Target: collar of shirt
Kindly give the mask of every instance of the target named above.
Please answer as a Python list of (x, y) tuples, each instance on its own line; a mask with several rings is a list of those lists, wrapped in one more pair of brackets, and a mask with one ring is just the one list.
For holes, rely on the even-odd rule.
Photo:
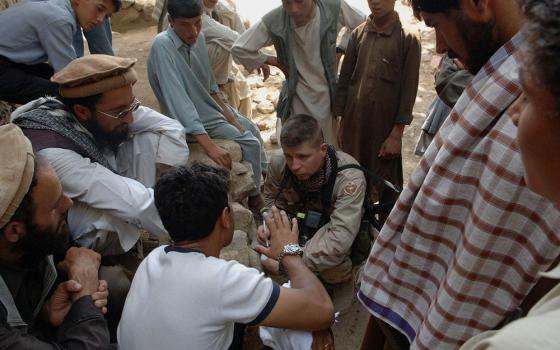
[(178, 50), (182, 47), (185, 46), (186, 48), (190, 48), (190, 46), (184, 43), (182, 40), (176, 33), (172, 26), (169, 26), (167, 29), (167, 34), (168, 34), (176, 49)]
[(387, 36), (391, 36), (395, 30), (400, 29), (402, 26), (401, 22), (399, 17), (397, 16), (395, 21), (388, 27), (384, 30), (382, 31), (378, 31), (373, 20), (373, 15), (371, 15), (367, 17), (366, 22), (366, 32), (372, 32), (385, 35)]

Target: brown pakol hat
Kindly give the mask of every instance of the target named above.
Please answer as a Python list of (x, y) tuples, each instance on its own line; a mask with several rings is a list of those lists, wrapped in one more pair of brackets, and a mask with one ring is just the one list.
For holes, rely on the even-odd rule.
[(123, 58), (106, 55), (94, 54), (96, 55), (88, 55), (74, 60), (61, 70), (54, 75), (51, 80), (59, 85), (59, 92), (62, 97), (69, 98), (79, 98), (91, 96), (132, 84), (137, 81), (137, 75), (133, 67), (137, 60), (132, 58)]
[(2, 165), (0, 168), (0, 228), (4, 227), (10, 220), (16, 211), (24, 197), (29, 190), (33, 178), (34, 168), (34, 155), (31, 143), (24, 135), (20, 128), (14, 124), (0, 125), (0, 161)]

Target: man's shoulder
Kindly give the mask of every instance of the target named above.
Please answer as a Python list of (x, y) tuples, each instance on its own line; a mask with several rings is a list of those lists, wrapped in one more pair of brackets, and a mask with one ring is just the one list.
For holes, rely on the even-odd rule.
[[(363, 171), (355, 167), (351, 167), (337, 173), (337, 181), (353, 180), (354, 181), (361, 181), (365, 182), (365, 175)], [(348, 154), (342, 151), (337, 151), (338, 168), (341, 168), (343, 166), (352, 165), (360, 167), (361, 166), (355, 158)]]

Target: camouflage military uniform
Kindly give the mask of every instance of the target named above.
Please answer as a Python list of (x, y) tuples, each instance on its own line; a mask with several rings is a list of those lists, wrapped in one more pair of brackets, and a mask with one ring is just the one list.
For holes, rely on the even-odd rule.
[[(352, 276), (352, 263), (350, 259), (351, 247), (359, 231), (362, 217), (364, 199), (366, 191), (366, 180), (361, 170), (351, 168), (343, 170), (337, 173), (331, 200), (331, 208), (324, 209), (321, 201), (320, 194), (308, 195), (305, 208), (321, 212), (330, 213), (330, 221), (323, 225), (305, 245), (303, 258), (307, 266), (325, 282), (333, 284), (348, 281)], [(278, 194), (286, 167), (283, 155), (277, 154), (272, 157), (269, 165), (268, 172), (264, 185), (265, 208), (268, 209), (274, 205), (291, 213), (296, 213), (302, 209), (302, 195), (295, 190), (292, 182), (288, 181), (282, 193)], [(339, 167), (349, 164), (358, 164), (356, 160), (348, 154), (338, 151), (336, 155)]]

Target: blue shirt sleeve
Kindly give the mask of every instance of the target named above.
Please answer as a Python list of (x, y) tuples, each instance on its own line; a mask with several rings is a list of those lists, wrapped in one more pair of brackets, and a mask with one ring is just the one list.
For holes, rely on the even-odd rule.
[(47, 54), (48, 60), (56, 73), (77, 57), (73, 45), (73, 38), (74, 34), (72, 25), (67, 21), (63, 20), (59, 20), (51, 23), (38, 33), (40, 42)]
[(158, 36), (153, 44), (148, 59), (148, 76), (150, 84), (165, 114), (175, 119), (180, 121), (188, 135), (197, 135), (206, 134), (206, 131), (198, 113), (188, 93), (182, 77), (180, 65), (186, 62), (176, 62), (181, 58), (171, 43), (167, 46)]

